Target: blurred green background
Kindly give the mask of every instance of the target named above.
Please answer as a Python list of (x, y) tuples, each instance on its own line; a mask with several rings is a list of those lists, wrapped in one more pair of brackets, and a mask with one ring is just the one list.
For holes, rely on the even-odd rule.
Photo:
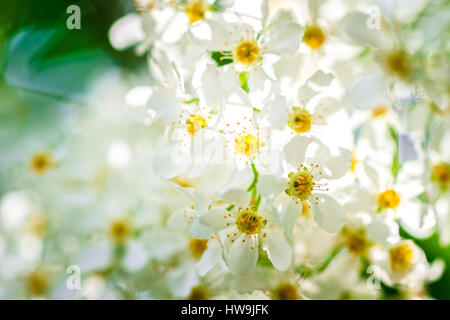
[[(88, 88), (92, 78), (111, 68), (117, 68), (124, 72), (141, 70), (146, 70), (146, 62), (144, 57), (137, 57), (132, 50), (117, 52), (109, 44), (107, 36), (108, 29), (115, 20), (133, 8), (133, 0), (83, 0), (79, 1), (51, 0), (38, 1), (32, 0), (0, 1), (0, 63), (2, 77), (0, 79), (0, 139), (1, 153), (7, 152), (4, 147), (7, 141), (20, 141), (24, 134), (31, 135), (35, 132), (58, 135), (57, 128), (64, 125), (63, 118), (75, 109), (84, 107), (83, 94)], [(446, 265), (450, 266), (450, 247), (441, 248), (436, 235), (428, 239), (415, 241), (426, 251), (427, 258), (431, 261), (438, 257), (445, 260)], [(450, 299), (450, 271), (447, 267), (442, 278), (429, 286), (430, 294), (437, 299)], [(77, 4), (81, 9), (81, 30), (69, 30), (66, 26), (66, 19), (70, 16), (66, 12), (68, 5)], [(8, 187), (0, 182), (0, 193), (7, 191)], [(404, 232), (404, 236), (412, 238)]]

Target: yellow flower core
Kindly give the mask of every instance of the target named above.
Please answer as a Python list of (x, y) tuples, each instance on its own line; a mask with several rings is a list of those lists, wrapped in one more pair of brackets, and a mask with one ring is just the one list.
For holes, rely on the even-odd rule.
[(246, 41), (241, 41), (236, 47), (234, 50), (233, 54), (236, 61), (244, 65), (249, 66), (256, 62), (256, 61), (260, 60), (260, 50), (258, 46), (256, 41), (248, 40), (244, 40)]
[(387, 69), (390, 73), (394, 75), (399, 77), (404, 78), (408, 76), (410, 72), (410, 63), (407, 56), (404, 51), (398, 50), (397, 50), (390, 53), (386, 56), (386, 61), (385, 61)]
[(207, 127), (206, 119), (201, 116), (191, 114), (189, 118), (186, 121), (186, 127), (191, 136), (194, 136), (196, 132)]
[(289, 195), (295, 197), (303, 201), (307, 200), (311, 194), (313, 190), (314, 185), (313, 178), (309, 170), (304, 166), (303, 169), (296, 172), (291, 172), (288, 176), (290, 180), (289, 183), (289, 187), (284, 191)]
[(357, 255), (360, 255), (365, 254), (369, 246), (369, 242), (364, 230), (351, 231), (346, 229), (343, 229), (344, 234), (345, 238), (345, 245), (348, 249), (351, 252)]
[(432, 180), (436, 182), (441, 188), (446, 189), (450, 186), (450, 164), (448, 163), (442, 163), (435, 165), (432, 170)]
[(187, 5), (185, 11), (188, 17), (191, 24), (197, 21), (201, 20), (205, 18), (206, 7), (203, 1), (190, 1)]
[(282, 283), (281, 283), (272, 291), (271, 296), (272, 300), (298, 300), (300, 297), (298, 291), (297, 286), (294, 285), (288, 282), (284, 282)]
[(307, 111), (303, 109), (294, 106), (293, 111), (288, 120), (288, 126), (293, 129), (296, 133), (304, 133), (309, 131), (311, 127), (311, 114)]
[(372, 109), (372, 116), (373, 118), (377, 118), (385, 116), (387, 114), (389, 110), (387, 106), (378, 106)]
[(396, 272), (403, 272), (407, 271), (412, 267), (413, 257), (413, 252), (408, 244), (404, 243), (390, 249), (390, 257), (391, 269)]
[(314, 25), (306, 28), (304, 34), (302, 41), (306, 43), (311, 49), (316, 50), (320, 48), (322, 46), (326, 39), (325, 35), (323, 31), (319, 26)]
[(132, 232), (132, 228), (130, 222), (126, 219), (120, 219), (115, 221), (110, 225), (110, 227), (109, 232), (111, 237), (117, 244), (121, 244), (125, 242), (128, 239)]
[(239, 231), (248, 235), (260, 233), (263, 228), (264, 228), (266, 221), (262, 219), (262, 217), (258, 215), (256, 211), (252, 209), (246, 209), (242, 210), (240, 209), (238, 213), (238, 217), (236, 221), (236, 226)]
[(210, 295), (208, 290), (206, 287), (199, 285), (201, 286), (197, 286), (191, 289), (191, 291), (189, 295), (186, 299), (189, 300), (208, 300), (210, 299)]
[(30, 162), (30, 168), (35, 175), (40, 176), (44, 175), (45, 174), (51, 169), (54, 164), (54, 161), (52, 156), (51, 153), (44, 151), (45, 152), (40, 152), (33, 155)]
[(28, 292), (34, 295), (40, 296), (44, 294), (47, 290), (49, 284), (50, 276), (49, 278), (49, 273), (41, 269), (39, 269), (29, 274), (26, 278), (26, 287)]
[(208, 244), (208, 239), (197, 239), (193, 237), (191, 237), (188, 244), (189, 251), (194, 259), (199, 260), (208, 247), (207, 242)]
[(243, 154), (249, 158), (253, 158), (258, 151), (259, 151), (260, 143), (259, 138), (257, 135), (251, 134), (240, 134), (235, 140), (235, 149), (237, 153)]
[(40, 214), (36, 213), (31, 216), (28, 221), (27, 226), (27, 231), (33, 234), (41, 237), (45, 235), (47, 231), (47, 222), (45, 218)]
[(378, 195), (378, 205), (380, 209), (394, 209), (398, 206), (400, 202), (400, 198), (399, 194), (395, 191), (391, 189), (388, 189)]

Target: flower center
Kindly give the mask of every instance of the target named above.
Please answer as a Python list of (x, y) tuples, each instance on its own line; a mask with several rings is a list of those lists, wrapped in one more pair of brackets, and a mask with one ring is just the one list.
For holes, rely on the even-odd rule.
[(385, 116), (388, 112), (388, 110), (389, 110), (387, 106), (378, 106), (372, 109), (372, 118), (377, 118)]
[(266, 221), (259, 216), (255, 210), (250, 209), (246, 209), (238, 212), (238, 217), (236, 221), (236, 226), (239, 231), (248, 235), (260, 233), (263, 228), (264, 228)]
[(344, 227), (343, 231), (345, 239), (345, 245), (348, 249), (351, 252), (357, 255), (361, 255), (365, 253), (367, 250), (369, 246), (369, 242), (364, 230), (351, 231), (345, 228)]
[(196, 132), (197, 132), (201, 129), (203, 129), (207, 127), (206, 120), (204, 117), (193, 114), (191, 114), (189, 118), (186, 121), (186, 126), (187, 130), (193, 138)]
[(410, 72), (410, 63), (407, 56), (403, 51), (398, 50), (392, 52), (387, 55), (386, 60), (386, 66), (389, 72), (399, 77), (404, 78), (408, 76)]
[(448, 188), (450, 184), (450, 164), (448, 163), (441, 163), (434, 166), (432, 172), (432, 180), (436, 182), (444, 190)]
[(307, 132), (310, 130), (311, 126), (311, 114), (307, 111), (303, 109), (294, 106), (293, 111), (288, 120), (288, 126), (293, 129), (296, 133), (302, 133)]
[(52, 167), (54, 163), (52, 155), (48, 152), (40, 152), (33, 155), (30, 162), (30, 168), (37, 176), (41, 176), (47, 173)]
[(198, 239), (191, 237), (189, 241), (188, 246), (190, 252), (192, 256), (195, 260), (199, 260), (208, 247), (207, 242), (208, 244), (208, 239)]
[(197, 21), (204, 19), (206, 10), (206, 7), (203, 1), (190, 1), (187, 5), (185, 11), (188, 17), (191, 24)]
[(378, 204), (380, 209), (394, 209), (398, 206), (400, 202), (400, 198), (399, 194), (395, 191), (391, 189), (389, 189), (379, 194), (378, 199)]
[(237, 153), (243, 154), (247, 156), (249, 158), (253, 158), (255, 154), (259, 151), (260, 143), (258, 136), (253, 134), (240, 134), (235, 140), (235, 149)]
[(318, 26), (314, 25), (306, 28), (304, 35), (302, 40), (312, 49), (315, 50), (319, 49), (323, 44), (325, 41), (325, 35), (321, 28)]
[(201, 286), (197, 286), (191, 289), (191, 291), (189, 295), (186, 299), (189, 300), (208, 300), (210, 299), (210, 295), (208, 290), (206, 287), (199, 285)]
[(40, 214), (33, 214), (30, 218), (27, 224), (27, 231), (33, 234), (41, 237), (45, 235), (47, 230), (47, 222), (45, 218)]
[(410, 269), (412, 265), (413, 256), (413, 252), (409, 245), (405, 243), (397, 246), (391, 249), (389, 253), (390, 255), (390, 261), (392, 270), (398, 272), (402, 272), (406, 271)]
[(280, 283), (272, 292), (271, 297), (272, 295), (272, 300), (298, 300), (300, 296), (299, 295), (298, 290), (296, 286), (288, 282), (283, 282), (285, 283)]
[(291, 172), (288, 176), (290, 180), (289, 183), (289, 187), (284, 191), (289, 195), (295, 197), (303, 201), (307, 200), (311, 194), (313, 190), (314, 186), (313, 178), (309, 170), (304, 166), (303, 169), (296, 172)]
[(40, 269), (35, 271), (28, 275), (26, 279), (26, 286), (28, 291), (32, 294), (37, 295), (39, 296), (44, 294), (47, 290), (49, 283), (50, 278), (48, 272)]
[(256, 61), (260, 59), (260, 50), (256, 42), (257, 41), (251, 41), (247, 40), (239, 43), (236, 47), (234, 51), (234, 54), (235, 60), (244, 65), (249, 66), (256, 62)]
[(115, 221), (111, 224), (109, 232), (110, 232), (110, 235), (114, 241), (118, 244), (122, 244), (123, 243), (128, 239), (132, 232), (132, 228), (130, 223), (128, 220), (124, 219), (120, 219)]

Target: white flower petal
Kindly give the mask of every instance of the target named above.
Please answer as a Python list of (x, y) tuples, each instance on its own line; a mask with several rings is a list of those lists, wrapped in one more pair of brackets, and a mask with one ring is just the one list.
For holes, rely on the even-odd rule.
[(348, 97), (351, 103), (357, 108), (366, 109), (374, 107), (378, 104), (384, 102), (385, 86), (385, 80), (382, 74), (374, 73), (376, 74), (365, 74), (358, 76), (354, 83), (350, 88), (348, 93)]
[(298, 24), (293, 22), (285, 22), (281, 23), (278, 23), (267, 31), (265, 46), (267, 47), (267, 52), (274, 53), (281, 55), (288, 54), (292, 54), (296, 52), (303, 36), (303, 31), (302, 27)]
[(155, 89), (148, 100), (147, 104), (149, 108), (155, 111), (157, 116), (163, 119), (166, 123), (170, 124), (177, 119), (180, 113), (182, 103), (180, 99), (176, 97), (175, 91), (169, 88), (161, 87)]
[(124, 50), (130, 47), (135, 45), (144, 40), (145, 36), (142, 23), (142, 19), (140, 15), (133, 13), (131, 13), (117, 20), (111, 27), (108, 33), (109, 39), (112, 46), (117, 50)]
[(237, 275), (244, 274), (251, 271), (255, 266), (257, 261), (258, 255), (258, 240), (251, 238), (246, 238), (246, 234), (241, 234), (234, 242), (231, 246), (228, 255), (228, 264), (231, 272)]
[(287, 122), (288, 116), (287, 102), (285, 96), (277, 95), (271, 103), (269, 107), (268, 118), (270, 124), (276, 129), (281, 130), (285, 129)]
[(228, 227), (227, 223), (232, 223), (234, 218), (228, 217), (229, 212), (222, 208), (214, 208), (209, 210), (208, 210), (198, 216), (197, 221), (198, 219), (199, 223), (210, 228), (215, 231), (216, 234), (219, 231)]
[(177, 144), (167, 146), (162, 149), (155, 154), (152, 164), (153, 169), (159, 176), (163, 178), (168, 179), (172, 178), (185, 172), (189, 164), (189, 155)]
[(266, 229), (267, 236), (262, 240), (262, 246), (265, 251), (267, 251), (269, 260), (271, 261), (275, 268), (282, 271), (287, 269), (291, 263), (292, 255), (292, 249), (282, 233), (275, 229)]
[(291, 140), (284, 148), (285, 158), (288, 163), (294, 167), (297, 167), (304, 162), (306, 150), (308, 146), (313, 140), (312, 138), (304, 137), (305, 136), (295, 135)]
[[(319, 202), (317, 203), (312, 203), (311, 208), (313, 216), (315, 221), (321, 228), (330, 233), (333, 233), (338, 231), (344, 222), (345, 218), (345, 212), (341, 204), (337, 202), (334, 198), (326, 194), (314, 194), (314, 193), (310, 196), (313, 198), (312, 202)], [(317, 200), (314, 198), (316, 197), (320, 198)]]

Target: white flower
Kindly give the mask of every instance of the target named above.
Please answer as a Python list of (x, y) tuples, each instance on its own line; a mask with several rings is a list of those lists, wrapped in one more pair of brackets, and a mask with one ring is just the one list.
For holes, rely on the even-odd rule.
[(252, 206), (245, 208), (236, 208), (228, 210), (218, 208), (212, 209), (198, 216), (198, 221), (200, 225), (210, 228), (213, 232), (209, 233), (200, 232), (194, 227), (190, 230), (195, 237), (206, 238), (214, 234), (220, 233), (224, 239), (224, 247), (226, 254), (226, 261), (231, 272), (237, 274), (243, 274), (251, 271), (257, 263), (259, 246), (267, 252), (269, 260), (273, 263), (274, 267), (279, 270), (285, 270), (289, 267), (292, 256), (292, 252), (291, 247), (278, 227), (274, 224), (265, 210), (256, 208), (256, 206)]

